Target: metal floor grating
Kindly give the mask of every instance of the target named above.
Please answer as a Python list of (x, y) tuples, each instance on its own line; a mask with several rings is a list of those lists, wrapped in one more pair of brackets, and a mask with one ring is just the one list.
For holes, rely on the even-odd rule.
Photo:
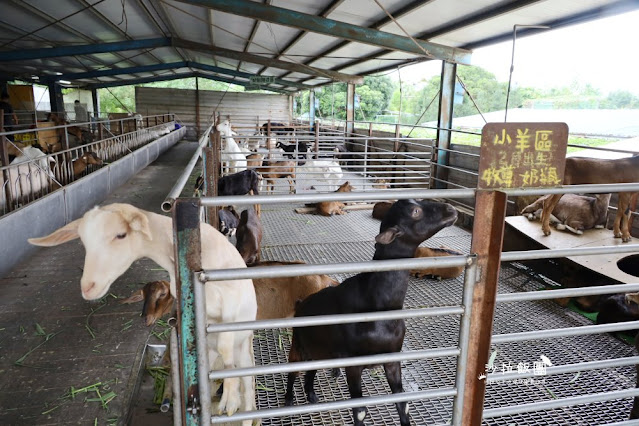
[[(263, 207), (264, 236), (262, 250), (262, 260), (303, 260), (309, 263), (332, 263), (371, 260), (374, 249), (374, 238), (379, 230), (379, 221), (372, 219), (370, 210), (352, 211), (346, 215), (331, 217), (297, 214), (289, 204)], [(491, 382), (487, 387), (485, 407), (491, 408), (635, 387), (635, 367), (620, 367), (607, 369), (543, 377), (544, 383)], [(555, 365), (632, 356), (635, 349), (610, 335), (579, 336), (495, 345), (491, 349), (496, 352), (495, 365), (499, 367), (510, 362), (516, 372), (518, 362), (531, 364), (545, 354)], [(591, 321), (550, 301), (504, 303), (497, 305), (493, 334), (588, 325)], [(625, 399), (485, 420), (486, 425), (595, 425), (627, 420), (633, 400)], [(419, 350), (458, 345), (459, 315), (407, 320), (407, 330), (403, 350)], [(456, 357), (402, 362), (403, 385), (406, 392), (454, 386)], [(450, 280), (415, 279), (411, 277), (405, 304), (407, 308), (446, 306), (460, 303), (463, 284), (462, 277)], [(261, 330), (256, 332), (255, 355), (257, 364), (286, 363), (289, 346), (290, 330)], [(499, 293), (540, 290), (552, 282), (519, 265), (503, 263), (501, 267)], [(451, 397), (411, 402), (411, 422), (415, 426), (445, 424), (451, 420), (452, 402)], [(350, 409), (334, 412), (263, 419), (263, 425), (352, 425)], [(283, 407), (286, 381), (286, 375), (258, 376), (258, 409)], [(343, 375), (337, 379), (330, 378), (330, 371), (318, 371), (315, 387), (321, 402), (349, 399), (349, 394)], [(461, 228), (449, 227), (428, 240), (425, 245), (432, 247), (444, 246), (469, 253), (471, 234)], [(363, 373), (364, 396), (382, 395), (390, 393), (382, 369), (378, 367)], [(397, 425), (399, 420), (393, 404), (368, 408), (367, 425)], [(296, 382), (296, 405), (306, 404), (302, 381), (299, 377)], [(334, 274), (334, 278), (343, 280), (350, 274)]]

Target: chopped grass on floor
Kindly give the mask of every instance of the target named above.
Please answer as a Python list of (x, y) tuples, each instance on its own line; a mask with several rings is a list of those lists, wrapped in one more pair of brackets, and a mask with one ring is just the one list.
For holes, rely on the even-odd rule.
[[(99, 382), (84, 387), (79, 389), (76, 389), (72, 386), (69, 390), (61, 399), (65, 400), (75, 400), (76, 396), (83, 393), (87, 394), (83, 402), (99, 402), (103, 409), (106, 411), (108, 410), (108, 405), (113, 399), (117, 397), (116, 393), (112, 391), (108, 391), (108, 384), (114, 381), (110, 381), (105, 383)], [(96, 396), (89, 397), (89, 393), (93, 392)], [(106, 393), (99, 392), (101, 387)], [(115, 383), (117, 383), (116, 379)]]
[(44, 341), (34, 347), (13, 363), (15, 364), (13, 365), (24, 367), (40, 368), (44, 368), (46, 367), (41, 367), (26, 365), (24, 363), (25, 359), (33, 352), (48, 341), (54, 337), (58, 334), (62, 332), (62, 330), (60, 330), (59, 332), (46, 334), (44, 337), (45, 337)]
[(104, 307), (107, 303), (106, 302), (106, 298), (102, 298), (100, 301), (101, 305), (96, 308), (95, 309), (91, 308), (91, 312), (87, 315), (85, 323), (85, 327), (93, 339), (97, 338), (96, 337), (95, 331), (90, 325), (90, 319), (93, 314)]

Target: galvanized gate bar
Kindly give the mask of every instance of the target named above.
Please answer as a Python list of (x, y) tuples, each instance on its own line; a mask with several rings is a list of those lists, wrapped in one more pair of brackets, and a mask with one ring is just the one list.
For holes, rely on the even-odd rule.
[(463, 313), (463, 308), (457, 307), (428, 308), (403, 310), (381, 311), (366, 313), (344, 314), (322, 315), (290, 318), (275, 320), (267, 320), (244, 322), (210, 324), (206, 327), (208, 332), (218, 332), (250, 330), (325, 325), (344, 323), (365, 322), (396, 319), (452, 315), (458, 315)]
[(472, 426), (481, 424), (482, 413), (485, 393), (485, 381), (477, 379), (483, 373), (488, 360), (494, 315), (495, 301), (500, 265), (500, 257), (502, 249), (506, 210), (506, 196), (503, 192), (495, 191), (478, 191), (476, 198), (475, 212), (480, 213), (475, 215), (472, 237), (471, 252), (477, 255), (478, 279), (474, 287), (469, 340), (469, 344), (473, 349), (467, 356), (462, 424)]
[[(546, 367), (545, 376), (561, 374), (573, 373), (591, 370), (627, 366), (639, 364), (639, 356), (601, 360), (554, 366)], [(492, 373), (488, 374), (486, 379), (488, 383), (499, 381), (506, 381), (516, 379), (524, 379), (537, 376), (532, 368), (529, 372), (516, 372)]]
[(427, 350), (411, 351), (404, 351), (396, 353), (390, 353), (325, 360), (296, 362), (283, 364), (267, 365), (245, 368), (239, 368), (227, 370), (214, 370), (209, 373), (208, 378), (213, 380), (261, 374), (273, 374), (337, 368), (340, 367), (383, 364), (388, 362), (429, 359), (453, 356), (458, 356), (461, 351), (457, 348), (450, 347)]
[(492, 343), (495, 344), (510, 342), (515, 342), (529, 340), (534, 340), (582, 335), (603, 333), (615, 331), (620, 331), (631, 330), (639, 328), (639, 319), (632, 321), (613, 323), (574, 327), (562, 328), (543, 330), (537, 330), (529, 332), (512, 333), (495, 335), (492, 338)]
[(484, 419), (517, 414), (545, 409), (549, 409), (560, 408), (570, 406), (587, 404), (597, 402), (614, 400), (639, 396), (639, 387), (632, 389), (627, 389), (619, 391), (613, 391), (586, 395), (574, 397), (563, 398), (514, 406), (496, 408), (484, 410)]
[(454, 396), (457, 392), (452, 388), (444, 388), (435, 390), (415, 392), (406, 392), (374, 397), (365, 397), (340, 401), (286, 407), (247, 412), (239, 412), (231, 416), (214, 416), (211, 420), (213, 424), (216, 424), (273, 417), (280, 417), (289, 415), (313, 413), (344, 409), (366, 405), (388, 404), (392, 403), (425, 399), (441, 398)]
[(215, 281), (254, 278), (291, 277), (307, 275), (338, 273), (352, 273), (393, 270), (417, 269), (429, 267), (444, 267), (465, 266), (469, 261), (467, 256), (446, 256), (448, 257), (424, 258), (410, 258), (342, 263), (289, 265), (261, 266), (246, 268), (238, 268), (219, 270), (204, 270), (199, 276), (200, 281)]
[(182, 423), (187, 426), (200, 424), (199, 414), (199, 405), (207, 405), (211, 402), (201, 403), (198, 386), (199, 377), (198, 370), (198, 352), (196, 344), (196, 338), (195, 286), (201, 287), (202, 283), (194, 280), (193, 271), (201, 270), (201, 254), (199, 209), (198, 200), (186, 198), (176, 200), (173, 211), (174, 237), (174, 253), (176, 261), (176, 281), (178, 320), (180, 372)]
[(477, 258), (473, 255), (471, 264), (466, 266), (464, 278), (464, 287), (462, 295), (462, 306), (464, 310), (461, 319), (459, 335), (459, 345), (460, 353), (457, 359), (455, 386), (457, 393), (453, 400), (452, 426), (461, 426), (463, 419), (463, 407), (465, 391), (466, 373), (466, 366), (468, 361), (469, 349), (469, 343), (471, 323), (472, 306), (474, 293), (474, 287), (477, 276)]
[(551, 290), (546, 290), (542, 292), (501, 293), (497, 295), (496, 301), (499, 303), (554, 299), (557, 298), (606, 294), (635, 292), (639, 291), (639, 283), (632, 283), (628, 284), (622, 284), (587, 287)]

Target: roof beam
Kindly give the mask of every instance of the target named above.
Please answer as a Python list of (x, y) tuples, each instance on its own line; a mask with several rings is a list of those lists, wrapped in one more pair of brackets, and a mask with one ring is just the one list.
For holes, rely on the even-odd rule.
[[(194, 72), (188, 72), (184, 73), (172, 74), (164, 76), (157, 76), (125, 80), (121, 80), (87, 85), (86, 88), (93, 89), (111, 87), (135, 85), (164, 81), (196, 77), (205, 78), (211, 80), (229, 83), (245, 87), (251, 86), (250, 83), (238, 81), (231, 79), (209, 74)], [(266, 90), (289, 95), (295, 92), (278, 89), (267, 88)]]
[[(435, 0), (430, 0), (426, 1), (422, 0), (415, 0), (390, 13), (397, 19), (409, 14)], [(320, 53), (315, 57), (303, 63), (308, 65), (329, 55), (344, 47), (350, 43), (349, 41), (342, 41)], [(370, 28), (381, 30), (382, 27), (393, 21), (387, 16), (383, 17), (371, 25)], [(284, 74), (279, 77), (284, 77), (289, 74)]]
[(363, 82), (363, 78), (361, 76), (346, 74), (338, 72), (311, 67), (306, 65), (273, 59), (257, 55), (211, 46), (201, 43), (179, 39), (173, 39), (173, 46), (204, 52), (241, 61), (266, 65), (271, 67), (284, 69), (295, 72), (351, 83), (359, 84)]
[(431, 58), (468, 65), (470, 64), (470, 51), (463, 49), (449, 47), (421, 40), (414, 40), (407, 37), (333, 20), (274, 6), (266, 5), (248, 0), (177, 0), (186, 3), (198, 5), (233, 14), (252, 18), (348, 40), (420, 55), (425, 55)]
[[(194, 75), (196, 77), (205, 78), (211, 80), (225, 82), (246, 87), (250, 87), (254, 86), (247, 82), (240, 82), (222, 77), (208, 74), (195, 72)], [(290, 91), (279, 89), (269, 88), (265, 88), (260, 90), (266, 90), (287, 95), (291, 95), (295, 93), (294, 91)]]
[(320, 69), (301, 64), (278, 60), (252, 54), (215, 47), (205, 44), (177, 38), (162, 38), (135, 40), (130, 40), (114, 42), (44, 48), (7, 51), (0, 52), (0, 62), (18, 61), (66, 56), (70, 56), (143, 49), (159, 47), (172, 47), (189, 49), (208, 53), (233, 59), (270, 66), (287, 70), (340, 81), (359, 84), (363, 81), (363, 77), (333, 71)]
[[(300, 31), (285, 47), (281, 49), (279, 53), (275, 57), (275, 59), (279, 59), (291, 48), (305, 36), (309, 31)], [(318, 16), (324, 17), (325, 18), (344, 2), (346, 0), (333, 0), (325, 9), (320, 12)], [(259, 75), (269, 67), (264, 67), (257, 72)]]
[(83, 55), (101, 53), (110, 53), (128, 50), (135, 50), (171, 46), (171, 38), (157, 38), (137, 40), (131, 40), (103, 43), (95, 43), (83, 45), (76, 45), (47, 48), (27, 49), (4, 51), (0, 52), (0, 62), (15, 61), (49, 58), (67, 56)]
[(194, 72), (187, 72), (185, 73), (171, 74), (164, 76), (156, 76), (132, 79), (125, 80), (121, 80), (110, 82), (105, 82), (87, 85), (86, 87), (90, 89), (96, 89), (101, 88), (122, 86), (135, 85), (163, 81), (168, 81), (178, 79), (189, 78), (194, 76)]
[[(100, 77), (147, 72), (151, 72), (161, 70), (172, 70), (180, 68), (192, 68), (249, 79), (253, 74), (243, 72), (195, 62), (187, 61), (181, 61), (179, 62), (165, 63), (124, 68), (117, 68), (76, 73), (72, 73), (52, 76), (54, 75), (41, 76), (41, 80), (75, 80)], [(275, 78), (273, 84), (277, 84), (286, 87), (294, 87), (300, 89), (311, 89), (312, 86), (290, 81), (283, 80)]]

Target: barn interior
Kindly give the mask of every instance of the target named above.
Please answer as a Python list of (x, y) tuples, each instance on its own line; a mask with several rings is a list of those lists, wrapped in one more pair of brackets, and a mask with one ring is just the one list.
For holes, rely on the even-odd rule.
[[(48, 89), (51, 112), (69, 111), (62, 90), (77, 86), (87, 95), (83, 102), (96, 117), (84, 123), (94, 140), (72, 148), (64, 137), (61, 151), (47, 155), (59, 164), (93, 150), (104, 160), (77, 175), (70, 169), (55, 171), (55, 180), (24, 199), (12, 203), (5, 184), (0, 229), (7, 243), (2, 246), (0, 330), (1, 363), (0, 424), (174, 424), (174, 408), (162, 413), (153, 402), (152, 375), (166, 381), (166, 368), (148, 366), (153, 346), (167, 347), (170, 327), (165, 321), (148, 328), (140, 318), (141, 306), (118, 304), (146, 282), (168, 278), (167, 272), (148, 259), (136, 261), (99, 302), (86, 302), (77, 289), (83, 273), (83, 247), (79, 240), (53, 248), (34, 248), (26, 239), (44, 236), (85, 213), (96, 204), (129, 203), (156, 213), (177, 185), (179, 198), (191, 197), (195, 178), (207, 168), (197, 154), (216, 139), (225, 141), (211, 124), (229, 118), (243, 139), (264, 140), (255, 133), (266, 122), (287, 122), (297, 128), (288, 143), (306, 142), (319, 159), (332, 157), (337, 144), (346, 146), (340, 182), (349, 180), (366, 199), (346, 207), (348, 214), (330, 217), (307, 214), (307, 201), (277, 201), (290, 191), (287, 179), (277, 179), (272, 200), (262, 205), (262, 260), (302, 260), (312, 265), (370, 261), (380, 222), (371, 217), (372, 201), (397, 198), (400, 191), (445, 191), (434, 197), (454, 204), (461, 219), (426, 242), (429, 247), (445, 246), (472, 257), (479, 148), (454, 143), (452, 123), (457, 65), (471, 65), (472, 49), (637, 9), (635, 1), (513, 1), (507, 2), (379, 1), (344, 0), (279, 2), (275, 1), (168, 0), (36, 2), (31, 0), (6, 2), (0, 22), (0, 85), (19, 96), (17, 86), (44, 85)], [(542, 238), (538, 223), (514, 216), (507, 218), (489, 354), (495, 369), (483, 397), (483, 424), (639, 424), (628, 419), (635, 395), (636, 348), (626, 341), (638, 324), (593, 326), (593, 320), (576, 311), (589, 311), (606, 290), (596, 289), (570, 303), (572, 310), (552, 300), (511, 300), (512, 294), (534, 293), (544, 289), (613, 286), (619, 294), (638, 291), (632, 245), (612, 238), (610, 229), (592, 230), (581, 237), (554, 231), (550, 238)], [(410, 278), (404, 309), (452, 309), (443, 315), (410, 317), (403, 352), (426, 351), (402, 363), (404, 391), (415, 393), (411, 403), (411, 425), (463, 424), (457, 412), (460, 329), (464, 321), (464, 274), (452, 279)], [(430, 138), (410, 138), (411, 126), (398, 126), (391, 133), (355, 120), (356, 88), (363, 78), (423, 61), (442, 61), (438, 124)], [(263, 413), (262, 424), (352, 424), (350, 406), (279, 415), (266, 415), (284, 406), (285, 373), (257, 374), (257, 409)], [(316, 124), (313, 101), (307, 122), (295, 122), (292, 112), (293, 95), (339, 82), (347, 83), (346, 121)], [(98, 89), (196, 77), (195, 90), (136, 87), (136, 114), (108, 115), (99, 111)], [(291, 334), (285, 327), (256, 330), (254, 344), (256, 365), (286, 364)], [(335, 380), (327, 369), (317, 375), (320, 402), (333, 404), (350, 399), (344, 374)], [(31, 134), (44, 149), (43, 141), (73, 124), (42, 125), (43, 112), (20, 115), (20, 121), (36, 127), (0, 135)], [(334, 182), (323, 183), (312, 171), (306, 177), (298, 162), (296, 193), (304, 197), (336, 190)], [(539, 259), (520, 259), (515, 255), (527, 250), (560, 249), (614, 247), (608, 255), (603, 248), (591, 256), (552, 255)], [(385, 401), (369, 406), (368, 423), (376, 425), (399, 424), (394, 404)], [(364, 396), (373, 397), (391, 394), (380, 367), (363, 374)], [(541, 354), (552, 361), (549, 375), (518, 374), (517, 364), (537, 362)], [(246, 87), (244, 93), (206, 91), (196, 86), (203, 78)], [(10, 182), (9, 152), (2, 143), (2, 172)], [(295, 406), (305, 406), (304, 390), (298, 381)], [(516, 196), (508, 195), (508, 212), (516, 215)], [(342, 281), (355, 273), (333, 272), (330, 277)], [(33, 92), (27, 89), (26, 102), (36, 103)], [(188, 412), (183, 415), (190, 425), (197, 413)], [(225, 417), (213, 415), (213, 423), (224, 424)]]

